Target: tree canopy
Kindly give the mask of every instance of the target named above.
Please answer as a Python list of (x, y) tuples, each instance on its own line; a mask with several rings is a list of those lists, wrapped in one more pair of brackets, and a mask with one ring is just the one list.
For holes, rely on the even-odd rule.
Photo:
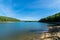
[(16, 22), (21, 21), (15, 18), (8, 17), (4, 16), (0, 16), (0, 22)]
[(45, 18), (40, 19), (39, 22), (60, 22), (60, 12), (56, 14), (55, 15), (49, 16)]

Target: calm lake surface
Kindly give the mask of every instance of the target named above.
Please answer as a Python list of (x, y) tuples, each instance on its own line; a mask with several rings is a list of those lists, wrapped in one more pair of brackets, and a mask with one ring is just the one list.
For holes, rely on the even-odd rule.
[[(27, 32), (25, 33), (32, 32), (30, 33), (37, 32), (43, 32), (48, 30), (47, 26), (48, 28), (48, 24), (44, 23), (36, 22), (18, 22), (16, 23), (0, 23), (0, 39), (4, 37), (13, 35), (14, 37), (16, 35), (17, 37), (17, 34), (24, 33)], [(22, 35), (23, 35), (24, 34), (22, 34)], [(4, 38), (4, 40), (5, 40), (5, 39)]]

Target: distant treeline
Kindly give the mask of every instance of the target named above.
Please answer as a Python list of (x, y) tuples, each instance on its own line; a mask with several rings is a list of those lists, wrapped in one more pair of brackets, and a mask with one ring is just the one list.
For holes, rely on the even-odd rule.
[(21, 21), (15, 18), (8, 17), (2, 16), (0, 16), (0, 22), (16, 22)]
[(40, 19), (39, 22), (60, 22), (60, 12), (56, 14), (55, 15), (49, 16), (45, 18)]

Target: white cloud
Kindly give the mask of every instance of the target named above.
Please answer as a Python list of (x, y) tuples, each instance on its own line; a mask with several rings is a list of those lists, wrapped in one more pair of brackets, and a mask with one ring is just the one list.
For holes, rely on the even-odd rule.
[[(30, 21), (37, 20), (35, 21), (40, 20), (36, 17), (30, 17), (32, 16), (28, 17), (29, 16), (21, 18), (19, 19), (23, 20), (27, 20)], [(35, 18), (35, 19), (34, 20), (34, 18)]]

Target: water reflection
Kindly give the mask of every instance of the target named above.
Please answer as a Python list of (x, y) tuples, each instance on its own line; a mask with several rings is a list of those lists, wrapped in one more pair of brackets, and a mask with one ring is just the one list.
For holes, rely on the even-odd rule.
[[(40, 33), (48, 30), (47, 26), (49, 25), (45, 23), (33, 22), (19, 22), (17, 23), (1, 23), (0, 26), (0, 39), (3, 40), (18, 40), (16, 39), (22, 40), (26, 39), (27, 40), (26, 38), (36, 36), (35, 35), (34, 33)], [(30, 39), (31, 38), (29, 38), (29, 39)]]

